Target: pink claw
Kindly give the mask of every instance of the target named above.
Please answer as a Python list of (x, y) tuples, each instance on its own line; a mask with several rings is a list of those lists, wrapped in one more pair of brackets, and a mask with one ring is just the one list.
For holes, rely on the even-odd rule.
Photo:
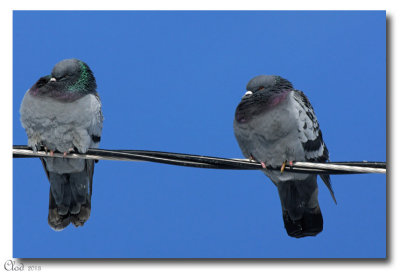
[(69, 148), (68, 151), (64, 152), (63, 155), (65, 157), (66, 157), (68, 153), (73, 152), (74, 152), (74, 148)]
[(265, 163), (264, 162), (260, 162), (263, 168), (266, 169), (267, 168)]

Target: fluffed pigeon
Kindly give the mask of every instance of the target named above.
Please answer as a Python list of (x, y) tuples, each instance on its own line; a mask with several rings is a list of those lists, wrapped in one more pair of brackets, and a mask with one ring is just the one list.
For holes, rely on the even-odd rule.
[[(323, 220), (318, 201), (317, 175), (282, 171), (286, 163), (292, 161), (324, 162), (329, 161), (329, 152), (323, 140), (321, 131), (313, 109), (309, 101), (303, 92), (295, 89), (289, 81), (278, 76), (262, 75), (250, 80), (247, 86), (247, 91), (236, 109), (234, 121), (234, 133), (242, 152), (246, 158), (260, 162), (263, 167), (263, 171), (277, 187), (281, 202), (284, 224), (289, 236), (298, 238), (317, 235), (323, 228)], [(332, 188), (329, 175), (320, 175), (328, 188), (336, 204), (336, 200)], [(265, 167), (273, 167), (278, 169), (272, 170)]]
[[(35, 151), (43, 147), (46, 151), (50, 149), (50, 155), (57, 151), (66, 154), (72, 151), (84, 153), (90, 148), (97, 148), (100, 141), (103, 119), (100, 99), (96, 91), (97, 86), (94, 75), (86, 63), (76, 59), (65, 59), (55, 65), (50, 75), (42, 77), (26, 92), (20, 108), (21, 122), (28, 136), (28, 145)], [(88, 219), (91, 211), (91, 201), (94, 164), (93, 160), (44, 157), (41, 160), (50, 184), (50, 194), (48, 222), (55, 231), (62, 230), (72, 222), (76, 227), (83, 225)]]

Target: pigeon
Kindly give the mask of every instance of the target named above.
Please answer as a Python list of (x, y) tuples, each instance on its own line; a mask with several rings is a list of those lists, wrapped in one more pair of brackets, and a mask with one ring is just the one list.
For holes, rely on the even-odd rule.
[[(269, 75), (261, 75), (251, 79), (247, 85), (247, 90), (236, 109), (234, 120), (234, 133), (243, 155), (250, 160), (260, 162), (264, 172), (277, 187), (281, 203), (284, 225), (289, 236), (299, 238), (310, 236), (315, 236), (323, 230), (323, 220), (318, 200), (318, 194), (317, 175), (283, 171), (286, 164), (290, 164), (294, 161), (321, 162), (329, 162), (329, 153), (323, 139), (315, 113), (308, 99), (302, 91), (294, 89), (291, 82), (279, 76)], [(336, 199), (331, 184), (329, 175), (323, 174), (321, 177), (327, 187), (335, 203)]]
[[(90, 148), (97, 148), (100, 142), (103, 120), (100, 99), (96, 91), (97, 85), (93, 73), (87, 64), (77, 59), (65, 59), (55, 65), (51, 74), (40, 78), (25, 94), (20, 107), (21, 123), (28, 135), (28, 144), (34, 152), (42, 148), (52, 156), (56, 150), (66, 155), (71, 152), (85, 153)], [(81, 226), (89, 219), (91, 208), (91, 201), (94, 166), (94, 160), (47, 157), (42, 157), (41, 160), (50, 184), (48, 223), (56, 232), (62, 230), (71, 223), (76, 227)]]

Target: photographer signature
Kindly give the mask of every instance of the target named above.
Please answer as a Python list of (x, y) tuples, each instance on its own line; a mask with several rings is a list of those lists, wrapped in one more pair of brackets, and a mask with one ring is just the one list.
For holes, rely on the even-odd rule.
[(4, 269), (7, 271), (25, 271), (23, 270), (32, 271), (39, 271), (41, 270), (41, 266), (32, 265), (28, 265), (25, 269), (25, 265), (23, 263), (13, 260), (7, 260), (4, 264)]

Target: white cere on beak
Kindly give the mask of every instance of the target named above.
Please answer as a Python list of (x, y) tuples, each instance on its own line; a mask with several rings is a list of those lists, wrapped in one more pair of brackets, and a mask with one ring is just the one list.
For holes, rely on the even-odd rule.
[(50, 82), (56, 82), (56, 78), (52, 77), (50, 80)]
[(243, 97), (248, 96), (250, 96), (254, 93), (251, 91), (247, 91), (243, 96)]

